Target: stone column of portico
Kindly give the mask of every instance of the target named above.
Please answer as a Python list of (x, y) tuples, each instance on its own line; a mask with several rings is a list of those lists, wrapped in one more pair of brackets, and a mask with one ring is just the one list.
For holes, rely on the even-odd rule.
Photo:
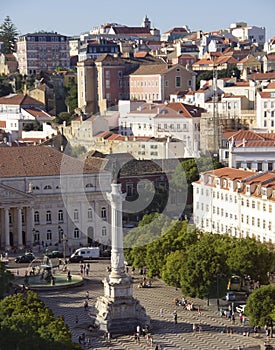
[(27, 231), (26, 244), (28, 245), (32, 245), (33, 243), (34, 237), (33, 237), (34, 219), (34, 209), (32, 207), (28, 207), (27, 210), (27, 218), (28, 216), (27, 223), (27, 228), (26, 233)]
[(17, 210), (17, 221), (18, 227), (17, 225), (18, 231), (17, 230), (18, 237), (18, 248), (21, 249), (23, 248), (23, 244), (22, 229), (22, 208), (19, 207)]
[(9, 208), (4, 208), (4, 219), (5, 235), (5, 249), (8, 250), (11, 248), (10, 243), (10, 238), (9, 221)]

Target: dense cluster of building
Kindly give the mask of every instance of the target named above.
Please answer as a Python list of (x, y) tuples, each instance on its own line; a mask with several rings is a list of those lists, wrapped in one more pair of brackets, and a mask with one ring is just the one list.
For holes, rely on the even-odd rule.
[[(264, 27), (249, 26), (243, 22), (233, 23), (229, 28), (212, 32), (192, 31), (186, 26), (173, 28), (164, 34), (154, 27), (146, 15), (140, 27), (131, 27), (114, 23), (107, 23), (79, 36), (69, 37), (53, 32), (29, 33), (19, 36), (13, 56), (0, 53), (0, 74), (9, 75), (12, 80), (16, 74), (43, 77), (35, 81), (35, 87), (27, 89), (21, 94), (14, 93), (0, 98), (0, 118), (1, 188), (4, 195), (0, 203), (0, 245), (4, 248), (28, 246), (34, 244), (64, 244), (64, 233), (66, 233), (65, 243), (69, 248), (100, 241), (104, 247), (110, 244), (110, 230), (108, 226), (109, 208), (103, 193), (110, 191), (103, 158), (90, 157), (91, 164), (74, 160), (64, 154), (64, 143), (59, 142), (56, 150), (45, 145), (56, 145), (53, 140), (61, 136), (66, 139), (71, 147), (82, 146), (94, 154), (105, 155), (125, 154), (138, 161), (185, 159), (215, 155), (227, 168), (201, 174), (200, 180), (194, 184), (194, 223), (201, 229), (213, 232), (228, 233), (235, 236), (252, 236), (262, 241), (275, 242), (275, 224), (272, 220), (275, 160), (275, 38), (267, 40)], [(55, 116), (66, 109), (64, 101), (64, 83), (70, 79), (77, 83), (78, 106), (70, 126), (63, 123), (58, 129), (51, 124)], [(66, 186), (71, 177), (75, 182), (85, 168), (81, 185)], [(70, 170), (64, 176), (58, 169), (65, 162), (71, 162)], [(132, 174), (124, 184), (128, 191), (136, 187)], [(27, 125), (37, 123), (41, 129), (28, 131)], [(6, 167), (5, 159), (17, 159), (13, 166)], [(226, 77), (219, 76), (219, 72), (226, 72)], [(18, 147), (29, 144), (36, 147)]]

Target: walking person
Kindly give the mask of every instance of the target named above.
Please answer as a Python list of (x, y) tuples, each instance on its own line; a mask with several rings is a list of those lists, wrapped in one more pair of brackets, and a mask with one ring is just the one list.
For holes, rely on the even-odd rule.
[(177, 324), (177, 312), (178, 311), (174, 310), (173, 315), (174, 323)]

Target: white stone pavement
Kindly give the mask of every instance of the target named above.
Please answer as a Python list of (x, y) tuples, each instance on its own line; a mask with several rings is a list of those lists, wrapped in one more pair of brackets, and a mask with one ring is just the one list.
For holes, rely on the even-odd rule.
[[(153, 280), (153, 288), (138, 288), (138, 282), (142, 277), (136, 273), (134, 277), (134, 295), (146, 309), (147, 313), (151, 318), (152, 332), (154, 343), (153, 350), (156, 343), (164, 349), (199, 350), (237, 350), (239, 346), (246, 350), (262, 349), (265, 338), (263, 332), (258, 339), (251, 332), (249, 336), (244, 336), (243, 332), (251, 331), (252, 327), (248, 325), (239, 325), (237, 317), (236, 324), (232, 325), (228, 320), (220, 317), (218, 311), (212, 307), (208, 307), (204, 300), (186, 298), (196, 306), (200, 305), (201, 309), (200, 317), (197, 311), (188, 311), (179, 306), (174, 307), (174, 299), (182, 296), (180, 291), (165, 285), (160, 279)], [(95, 329), (91, 333), (88, 329), (94, 310), (95, 301), (98, 296), (103, 294), (103, 285), (100, 281), (107, 276), (106, 268), (110, 263), (106, 261), (93, 261), (90, 265), (90, 275), (86, 277), (83, 286), (68, 289), (38, 292), (45, 303), (54, 311), (55, 315), (62, 315), (71, 330), (74, 342), (78, 342), (78, 336), (84, 333), (91, 341), (91, 346), (85, 349), (100, 349), (132, 350), (153, 348), (147, 346), (144, 338), (142, 336), (140, 344), (136, 344), (133, 335), (112, 337), (111, 343), (107, 343)], [(87, 289), (89, 293), (89, 311), (84, 311), (83, 303), (85, 299)], [(79, 264), (70, 264), (69, 267), (72, 273), (80, 273)], [(197, 326), (201, 322), (202, 332), (192, 332), (194, 322)], [(177, 308), (178, 323), (174, 325), (173, 316), (173, 310)], [(221, 332), (228, 327), (232, 328), (233, 334)], [(163, 316), (160, 315), (160, 309), (163, 309)], [(75, 322), (78, 317), (78, 323)]]

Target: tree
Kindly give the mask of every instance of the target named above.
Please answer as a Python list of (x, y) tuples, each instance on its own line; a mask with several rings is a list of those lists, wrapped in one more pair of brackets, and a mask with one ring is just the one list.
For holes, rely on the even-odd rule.
[(0, 262), (0, 299), (2, 299), (5, 294), (9, 291), (11, 285), (12, 279), (13, 281), (13, 276), (11, 272), (7, 270), (5, 264), (2, 262)]
[(181, 278), (180, 283), (183, 293), (195, 297), (203, 298), (207, 296), (208, 297), (214, 294), (217, 288), (217, 276), (220, 276), (220, 280), (226, 280), (228, 276), (228, 271), (227, 266), (224, 265), (225, 259), (225, 255), (221, 252), (217, 252), (215, 248), (216, 246), (216, 240), (219, 239), (218, 235), (213, 235), (205, 233), (207, 234), (202, 234), (197, 243), (189, 246), (186, 252), (186, 258), (181, 270)]
[(69, 77), (68, 82), (65, 86), (65, 102), (67, 106), (67, 108), (70, 113), (74, 111), (77, 108), (78, 104), (77, 89), (77, 85), (74, 78), (70, 78)]
[(247, 303), (245, 308), (245, 312), (249, 318), (251, 325), (257, 325), (261, 326), (270, 325), (275, 321), (275, 286), (267, 285), (269, 286), (263, 286), (258, 289), (255, 289), (247, 299)]
[(15, 46), (16, 40), (19, 34), (16, 28), (12, 22), (9, 16), (6, 16), (3, 23), (0, 27), (0, 42), (2, 42), (2, 50), (1, 50), (3, 54), (10, 54), (14, 52), (15, 52)]
[(258, 281), (262, 284), (266, 284), (269, 283), (268, 276), (268, 272), (270, 272), (273, 266), (274, 262), (274, 253), (270, 251), (267, 245), (257, 241), (255, 239), (248, 237), (242, 239), (232, 238), (232, 243), (230, 249), (227, 250), (227, 264), (231, 272), (231, 273), (239, 275), (242, 277), (249, 275), (254, 281)]
[(29, 291), (26, 295), (20, 294), (6, 297), (0, 301), (0, 348), (12, 350), (33, 350), (37, 349), (66, 350), (81, 349), (78, 345), (72, 342), (72, 338), (68, 328), (61, 317), (55, 318), (52, 312), (38, 297), (36, 293)]

